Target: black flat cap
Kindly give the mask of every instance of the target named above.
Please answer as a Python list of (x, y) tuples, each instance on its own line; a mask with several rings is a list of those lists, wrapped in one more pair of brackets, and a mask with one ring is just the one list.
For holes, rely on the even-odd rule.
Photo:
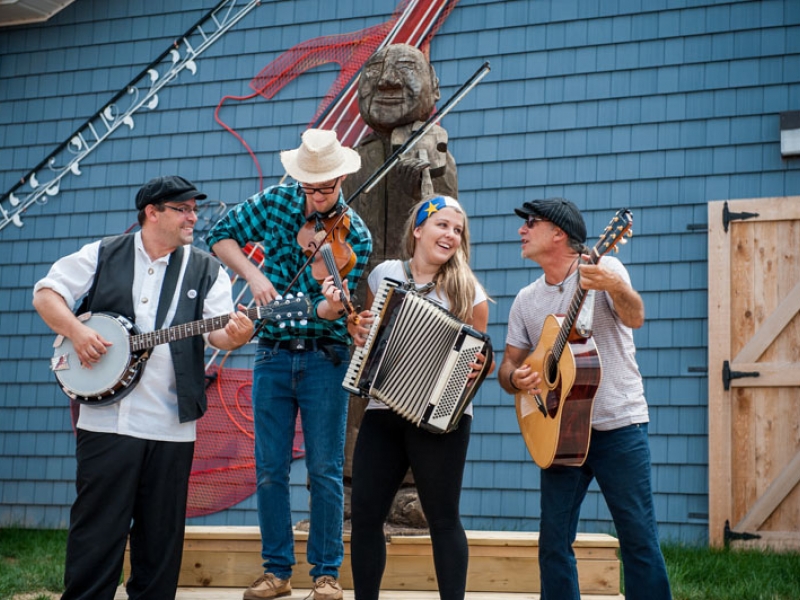
[(547, 199), (540, 199), (524, 202), (521, 208), (514, 208), (515, 212), (519, 217), (526, 219), (530, 216), (538, 216), (550, 221), (560, 228), (571, 238), (582, 243), (586, 243), (587, 232), (584, 220), (577, 206), (570, 201), (563, 198), (551, 198)]
[(185, 178), (174, 175), (153, 178), (141, 187), (137, 194), (135, 204), (137, 209), (141, 210), (146, 206), (150, 204), (155, 204), (167, 201), (178, 202), (186, 201), (190, 199), (203, 200), (207, 198), (206, 194), (201, 194), (193, 184)]

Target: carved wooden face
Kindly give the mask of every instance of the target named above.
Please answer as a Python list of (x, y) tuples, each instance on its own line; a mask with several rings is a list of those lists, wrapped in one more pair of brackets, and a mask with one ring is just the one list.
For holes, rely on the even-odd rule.
[(374, 54), (366, 63), (359, 80), (359, 105), (361, 116), (368, 125), (378, 133), (387, 134), (399, 126), (427, 119), (440, 96), (438, 81), (432, 68), (422, 52), (412, 46), (405, 44), (390, 45)]

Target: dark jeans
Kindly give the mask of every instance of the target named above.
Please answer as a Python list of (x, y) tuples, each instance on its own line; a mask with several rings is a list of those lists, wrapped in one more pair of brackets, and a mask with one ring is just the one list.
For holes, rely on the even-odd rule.
[(624, 572), (626, 600), (671, 600), (671, 594), (664, 560), (660, 549), (652, 496), (650, 452), (647, 436), (647, 423), (609, 431), (593, 430), (588, 458), (582, 467), (553, 467), (541, 471), (541, 522), (539, 560), (543, 600), (579, 600), (578, 575), (572, 546), (577, 534), (580, 507), (592, 479), (596, 478), (611, 513), (619, 540)]
[(76, 450), (77, 466), (77, 497), (71, 508), (64, 577), (65, 591), (61, 600), (110, 600), (114, 598), (122, 571), (125, 547), (130, 533), (131, 575), (127, 583), (128, 597), (133, 600), (162, 600), (175, 597), (182, 558), (188, 485), (195, 443), (160, 442), (107, 433), (96, 433), (78, 429)]
[(422, 507), (430, 529), (435, 570), (441, 600), (460, 600), (464, 599), (468, 562), (468, 544), (459, 513), (460, 494), (472, 420), (471, 416), (463, 416), (456, 431), (445, 434), (427, 432), (389, 410), (366, 410), (360, 427), (353, 458), (351, 560), (356, 600), (377, 600), (386, 560), (386, 549), (383, 527), (396, 493), (407, 471), (411, 467)]

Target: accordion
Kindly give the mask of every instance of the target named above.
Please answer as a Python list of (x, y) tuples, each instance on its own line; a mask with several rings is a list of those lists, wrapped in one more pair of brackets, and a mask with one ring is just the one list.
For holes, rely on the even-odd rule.
[[(445, 433), (455, 429), (463, 413), (491, 368), (492, 350), (489, 336), (464, 324), (441, 306), (415, 292), (404, 289), (401, 283), (387, 278), (382, 281), (375, 295), (371, 310), (375, 316), (365, 344), (355, 349), (342, 385), (351, 394), (378, 399), (391, 409), (416, 425), (432, 432)], [(486, 356), (482, 369), (468, 386), (471, 365), (478, 351)]]

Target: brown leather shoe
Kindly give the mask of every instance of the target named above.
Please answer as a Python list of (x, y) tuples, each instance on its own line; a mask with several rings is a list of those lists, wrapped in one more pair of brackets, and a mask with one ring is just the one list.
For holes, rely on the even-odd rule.
[(343, 600), (343, 591), (341, 586), (335, 578), (331, 576), (321, 576), (315, 580), (313, 590), (313, 600)]
[(268, 599), (291, 595), (292, 591), (290, 579), (280, 579), (271, 573), (265, 573), (254, 581), (249, 588), (246, 589), (243, 595), (243, 600), (257, 600)]

